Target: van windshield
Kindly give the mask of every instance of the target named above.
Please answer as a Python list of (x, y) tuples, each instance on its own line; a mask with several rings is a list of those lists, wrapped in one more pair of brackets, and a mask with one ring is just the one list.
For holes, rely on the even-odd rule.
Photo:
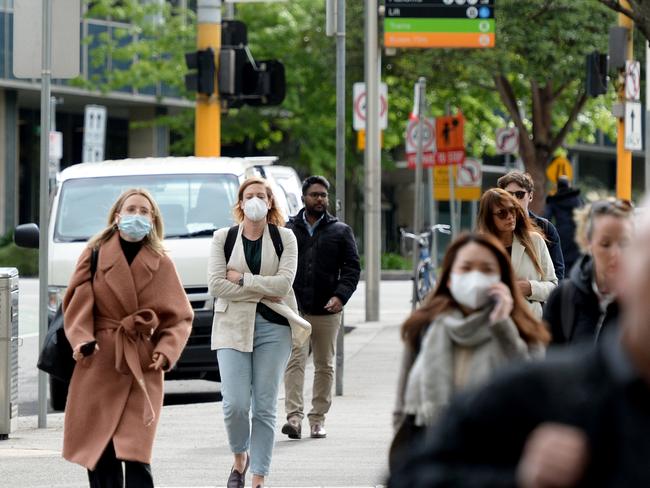
[(232, 208), (236, 200), (239, 183), (237, 175), (221, 174), (190, 175), (142, 175), (88, 178), (67, 180), (62, 184), (53, 238), (57, 242), (85, 241), (107, 226), (108, 214), (112, 205), (121, 193), (130, 188), (144, 188), (151, 193), (159, 206), (163, 217), (165, 238), (187, 238), (210, 235), (216, 229), (233, 224)]

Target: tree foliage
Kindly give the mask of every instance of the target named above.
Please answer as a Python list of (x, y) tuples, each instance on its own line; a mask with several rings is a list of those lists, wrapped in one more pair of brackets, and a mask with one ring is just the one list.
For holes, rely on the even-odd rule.
[[(615, 20), (611, 11), (593, 0), (499, 0), (497, 7), (497, 48), (481, 50), (399, 50), (395, 56), (383, 56), (383, 79), (389, 86), (389, 126), (384, 138), (383, 164), (387, 168), (403, 157), (404, 132), (413, 101), (413, 86), (419, 76), (427, 78), (427, 98), (433, 115), (443, 114), (446, 107), (462, 110), (466, 118), (466, 138), (469, 155), (494, 154), (494, 129), (510, 124), (520, 127), (523, 160), (539, 182), (538, 196), (544, 196), (544, 168), (555, 151), (568, 142), (591, 139), (597, 128), (611, 132), (614, 120), (608, 115), (612, 95), (587, 100), (583, 88), (585, 55), (595, 50), (606, 51), (608, 26)], [(278, 58), (286, 65), (287, 96), (281, 107), (245, 107), (229, 111), (222, 119), (222, 140), (224, 144), (245, 144), (249, 151), (279, 155), (284, 161), (307, 172), (333, 175), (335, 166), (335, 41), (324, 34), (325, 16), (323, 0), (293, 0), (289, 2), (258, 4), (238, 4), (236, 18), (247, 23), (250, 49), (256, 60)], [(122, 30), (91, 41), (94, 60), (100, 65), (110, 57), (128, 63), (124, 69), (113, 69), (100, 78), (80, 81), (85, 87), (112, 90), (125, 86), (147, 87), (162, 82), (184, 95), (183, 78), (185, 71), (183, 53), (194, 49), (195, 18), (191, 12), (181, 12), (166, 5), (163, 10), (164, 29), (151, 22), (152, 6), (133, 0), (100, 0), (92, 2), (91, 15), (133, 21)], [(355, 135), (351, 128), (351, 89), (354, 82), (363, 80), (363, 2), (347, 2), (347, 130), (349, 181), (360, 184), (362, 155), (354, 149)], [(178, 129), (174, 151), (191, 153), (193, 117), (190, 111), (178, 116), (167, 116), (162, 122)]]

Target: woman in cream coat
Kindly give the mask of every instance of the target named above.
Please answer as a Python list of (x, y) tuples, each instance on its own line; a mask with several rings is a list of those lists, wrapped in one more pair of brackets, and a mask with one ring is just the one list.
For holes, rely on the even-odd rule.
[[(299, 316), (292, 286), (297, 266), (297, 245), (294, 233), (282, 227), (284, 220), (278, 209), (270, 186), (262, 178), (249, 178), (240, 186), (234, 212), (236, 220), (240, 222), (235, 243), (228, 262), (225, 255), (224, 248), (229, 229), (225, 228), (215, 231), (208, 266), (208, 291), (217, 298), (212, 331), (212, 348), (216, 349), (221, 375), (224, 418), (234, 461), (227, 483), (228, 488), (244, 487), (246, 472), (251, 466), (253, 487), (262, 487), (270, 466), (276, 421), (276, 407), (279, 387), (292, 348), (292, 339), (297, 344), (304, 343), (309, 336), (310, 324)], [(270, 225), (276, 225), (282, 241), (283, 250), (279, 258), (270, 234)], [(248, 419), (252, 404), (252, 422)]]
[(489, 189), (481, 197), (478, 220), (478, 231), (491, 234), (498, 238), (508, 251), (511, 257), (512, 266), (518, 279), (517, 285), (527, 301), (531, 310), (537, 319), (542, 319), (542, 306), (548, 299), (550, 294), (558, 283), (553, 264), (541, 232), (533, 224), (515, 198), (503, 189)]

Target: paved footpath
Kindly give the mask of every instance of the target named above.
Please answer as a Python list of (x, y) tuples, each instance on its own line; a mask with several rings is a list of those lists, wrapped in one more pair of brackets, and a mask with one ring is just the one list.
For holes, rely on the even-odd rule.
[[(289, 440), (278, 431), (284, 420), (283, 391), (278, 406), (278, 427), (271, 472), (266, 485), (272, 487), (377, 487), (385, 483), (387, 451), (392, 435), (391, 420), (401, 347), (399, 336), (399, 325), (409, 312), (408, 283), (383, 283), (381, 294), (381, 322), (360, 322), (359, 306), (363, 301), (363, 286), (358, 290), (349, 306), (351, 310), (346, 319), (346, 324), (353, 324), (356, 328), (346, 335), (345, 351), (344, 396), (335, 398), (326, 425), (328, 437), (324, 439)], [(223, 421), (221, 402), (164, 406), (155, 444), (152, 467), (157, 487), (224, 487), (232, 462)], [(61, 459), (63, 414), (49, 414), (47, 429), (35, 429), (35, 417), (19, 417), (19, 425), (8, 441), (0, 441), (0, 486), (23, 487), (87, 487), (85, 469)], [(310, 398), (311, 388), (309, 384), (305, 395)], [(309, 429), (306, 420), (302, 430)], [(250, 487), (250, 474), (247, 481)]]

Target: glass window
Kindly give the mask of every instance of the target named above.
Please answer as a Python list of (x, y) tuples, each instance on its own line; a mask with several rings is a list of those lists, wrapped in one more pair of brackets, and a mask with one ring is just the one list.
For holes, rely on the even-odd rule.
[(187, 238), (212, 235), (213, 230), (233, 224), (232, 207), (236, 201), (239, 182), (235, 175), (223, 174), (202, 174), (200, 175), (143, 175), (91, 178), (68, 180), (62, 185), (54, 233), (54, 241), (62, 242), (85, 241), (105, 227), (111, 206), (122, 192), (130, 188), (144, 188), (151, 192), (160, 208), (163, 218), (166, 238)]

